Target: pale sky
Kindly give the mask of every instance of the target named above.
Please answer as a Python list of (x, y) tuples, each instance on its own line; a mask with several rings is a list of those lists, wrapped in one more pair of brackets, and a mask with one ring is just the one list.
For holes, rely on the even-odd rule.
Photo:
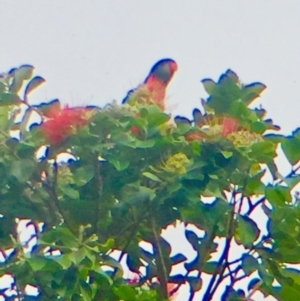
[(257, 102), (262, 104), (269, 111), (269, 115), (288, 132), (297, 127), (300, 77), (300, 4), (299, 0), (280, 1), (276, 0), (268, 1), (184, 1), (172, 0), (132, 1), (128, 0), (102, 1), (79, 1), (73, 0), (51, 1), (32, 1), (1, 1), (1, 25), (0, 71), (6, 71), (12, 67), (27, 63), (34, 65), (37, 73), (48, 81), (31, 99), (36, 102), (57, 97), (64, 102), (73, 104), (84, 103), (103, 105), (114, 99), (120, 101), (129, 89), (141, 84), (154, 62), (164, 57), (170, 57), (176, 60), (179, 66), (179, 70), (168, 91), (170, 108), (174, 111), (188, 116), (193, 108), (198, 105), (199, 98), (206, 95), (199, 80), (208, 77), (215, 79), (228, 68), (234, 70), (245, 83), (260, 81), (267, 85), (268, 89)]
[(120, 102), (127, 92), (142, 82), (155, 62), (163, 57), (169, 57), (177, 61), (179, 69), (168, 90), (169, 106), (173, 113), (189, 117), (193, 108), (200, 105), (199, 99), (206, 96), (199, 80), (209, 77), (217, 80), (220, 75), (229, 68), (236, 72), (243, 82), (248, 83), (260, 81), (267, 85), (267, 89), (256, 102), (268, 110), (270, 117), (283, 128), (284, 133), (289, 133), (299, 125), (300, 79), (300, 0), (281, 1), (277, 0), (228, 1), (188, 1), (170, 0), (134, 1), (130, 0), (94, 1), (63, 0), (59, 1), (7, 1), (1, 0), (0, 51), (0, 73), (23, 64), (31, 64), (36, 67), (36, 73), (44, 77), (47, 82), (31, 95), (30, 102), (37, 103), (57, 98), (63, 102), (73, 105), (92, 104), (102, 106), (115, 99)]

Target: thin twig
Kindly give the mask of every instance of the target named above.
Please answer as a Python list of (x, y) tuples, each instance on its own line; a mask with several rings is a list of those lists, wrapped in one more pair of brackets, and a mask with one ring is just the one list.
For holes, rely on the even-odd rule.
[[(126, 243), (122, 250), (120, 255), (117, 261), (120, 262), (123, 258), (126, 252), (126, 250), (130, 244), (132, 239), (134, 236), (137, 230), (137, 228), (135, 227), (133, 227), (126, 241)], [(115, 277), (118, 270), (118, 268), (116, 267), (113, 272), (111, 278), (114, 279), (114, 277)]]
[[(236, 280), (235, 276), (233, 276), (233, 274), (237, 275), (236, 274), (241, 268), (242, 270), (242, 266), (240, 265), (238, 266), (233, 270), (229, 270), (229, 272), (223, 276), (223, 279), (227, 278), (229, 276), (234, 278), (232, 281), (232, 282)], [(227, 267), (228, 269), (228, 266)]]
[[(227, 231), (227, 235), (224, 248), (220, 258), (217, 266), (211, 278), (205, 293), (203, 297), (203, 301), (210, 301), (212, 298), (219, 284), (223, 279), (223, 277), (222, 276), (226, 268), (226, 264), (222, 263), (227, 260), (230, 247), (230, 245), (232, 237), (232, 227), (234, 219), (235, 212), (234, 207), (235, 202), (236, 190), (232, 191), (232, 200), (229, 202), (233, 204)], [(217, 276), (219, 276), (217, 282), (216, 280)]]
[[(60, 203), (57, 194), (56, 189), (58, 174), (58, 166), (56, 162), (56, 160), (53, 165), (54, 170), (53, 181), (51, 184), (46, 182), (46, 180), (43, 184), (43, 186), (48, 193), (50, 197), (51, 197), (56, 208), (58, 212), (61, 216), (64, 222), (70, 231), (74, 234), (76, 234), (75, 233), (68, 219), (60, 205)], [(55, 210), (51, 213), (55, 214)]]
[(160, 238), (157, 232), (154, 218), (152, 215), (150, 222), (151, 222), (151, 226), (154, 237), (154, 248), (156, 249), (158, 257), (157, 255), (156, 259), (157, 261), (158, 275), (159, 281), (161, 285), (161, 290), (163, 298), (168, 298), (169, 296), (167, 288), (168, 278), (167, 270), (165, 265), (164, 260), (163, 254), (160, 242)]
[(258, 200), (255, 204), (252, 204), (250, 200), (249, 202), (249, 198), (247, 198), (248, 200), (249, 205), (249, 209), (246, 214), (248, 215), (252, 213), (252, 212), (255, 208), (266, 200), (266, 197), (264, 196)]

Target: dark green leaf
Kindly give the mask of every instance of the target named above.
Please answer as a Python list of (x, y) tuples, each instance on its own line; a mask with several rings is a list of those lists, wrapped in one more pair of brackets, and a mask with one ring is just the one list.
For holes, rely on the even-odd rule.
[(4, 93), (0, 95), (0, 106), (13, 105), (17, 105), (21, 103), (21, 100), (17, 94), (5, 93)]
[(79, 246), (78, 240), (76, 238), (68, 228), (62, 226), (58, 226), (57, 228), (52, 229), (49, 231), (43, 234), (40, 240), (42, 243), (49, 244), (53, 244), (59, 241), (60, 241), (65, 245), (71, 248), (75, 248)]
[(171, 257), (170, 259), (171, 259), (173, 265), (181, 263), (187, 260), (187, 257), (184, 255), (180, 253), (176, 254), (176, 255)]
[(287, 138), (283, 140), (281, 145), (286, 157), (292, 165), (296, 164), (300, 159), (300, 140), (296, 138), (292, 137), (287, 137)]
[(256, 239), (257, 239), (259, 234), (259, 230), (256, 224), (253, 220), (246, 216), (239, 215), (237, 221), (238, 223), (235, 236), (236, 240), (240, 242), (246, 247), (251, 247)]
[(199, 291), (202, 287), (202, 279), (198, 277), (189, 276), (188, 278), (188, 282), (192, 288), (195, 292)]
[(260, 284), (261, 280), (260, 278), (253, 278), (249, 283), (247, 288), (250, 292), (259, 282)]
[(7, 89), (6, 86), (3, 82), (0, 82), (0, 95), (5, 92), (6, 92)]
[(244, 254), (242, 257), (242, 265), (243, 271), (244, 271), (246, 275), (250, 275), (253, 272), (257, 270), (259, 265), (257, 261), (253, 256), (248, 254)]
[(136, 293), (133, 287), (132, 287), (128, 285), (122, 285), (124, 286), (116, 287), (113, 289), (116, 295), (121, 299), (125, 301), (132, 301), (137, 300), (136, 297)]
[(195, 251), (197, 251), (199, 248), (199, 239), (197, 235), (196, 236), (195, 232), (189, 230), (185, 230), (185, 234), (186, 238), (192, 246)]
[(208, 274), (212, 274), (215, 273), (217, 266), (218, 268), (219, 263), (215, 261), (210, 261), (208, 262), (204, 265), (204, 266), (202, 271)]
[(117, 157), (112, 157), (114, 158), (109, 158), (108, 161), (119, 171), (125, 170), (129, 165), (130, 164), (129, 161), (123, 160), (121, 160)]
[(34, 171), (36, 163), (33, 160), (29, 159), (24, 159), (22, 160), (17, 160), (13, 162), (12, 161), (11, 172), (10, 170), (12, 176), (16, 177), (19, 182), (26, 182), (31, 176)]
[(94, 167), (91, 165), (87, 165), (77, 168), (73, 174), (74, 182), (75, 180), (76, 185), (80, 187), (88, 183), (94, 176)]

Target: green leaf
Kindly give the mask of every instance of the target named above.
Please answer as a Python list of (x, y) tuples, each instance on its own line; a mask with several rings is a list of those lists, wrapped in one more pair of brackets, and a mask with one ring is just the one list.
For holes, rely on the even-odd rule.
[(21, 103), (21, 99), (20, 98), (17, 94), (8, 93), (4, 93), (0, 95), (0, 106), (15, 105), (17, 105)]
[(77, 238), (75, 237), (69, 229), (63, 226), (59, 226), (56, 228), (52, 229), (41, 236), (40, 242), (46, 244), (46, 245), (50, 244), (50, 245), (60, 241), (65, 245), (71, 248), (77, 248), (79, 245)]
[[(112, 138), (114, 142), (120, 145), (123, 145), (132, 148), (136, 148), (136, 137), (134, 137), (133, 138), (132, 133), (122, 133), (121, 135), (113, 136), (112, 134)], [(101, 150), (103, 149), (103, 146), (107, 146), (101, 144), (98, 149)], [(108, 147), (111, 147), (111, 145), (108, 145)]]
[(84, 282), (82, 286), (80, 286), (80, 291), (82, 296), (82, 300), (85, 301), (92, 301), (91, 290), (92, 289), (88, 286), (89, 285), (85, 283), (84, 285)]
[(233, 156), (233, 152), (231, 151), (221, 151), (222, 155), (223, 153), (224, 158), (228, 159), (229, 158)]
[(300, 140), (296, 138), (292, 137), (287, 137), (287, 138), (283, 140), (281, 144), (283, 152), (284, 152), (288, 160), (291, 164), (292, 165), (296, 164), (300, 159)]
[(14, 77), (18, 78), (20, 80), (27, 80), (31, 78), (33, 74), (34, 68), (32, 65), (23, 65), (16, 69), (15, 69), (14, 73)]
[(52, 263), (52, 260), (48, 258), (39, 256), (41, 257), (38, 257), (28, 258), (27, 261), (31, 267), (34, 272), (39, 271), (43, 269), (50, 260)]
[(203, 85), (206, 92), (210, 95), (214, 95), (216, 93), (217, 89), (218, 88), (216, 83), (211, 79), (204, 79), (201, 81)]
[(0, 95), (4, 93), (7, 89), (5, 84), (2, 82), (0, 82)]
[(175, 255), (170, 258), (172, 262), (173, 265), (178, 264), (179, 264), (186, 261), (187, 259), (188, 258), (184, 255), (180, 253), (179, 253)]
[(31, 78), (34, 70), (34, 67), (30, 65), (22, 65), (22, 66), (14, 70), (13, 75), (13, 81), (10, 87), (10, 91), (14, 93), (17, 93), (22, 87), (24, 79), (25, 80), (27, 80)]
[(206, 263), (203, 268), (202, 271), (208, 274), (213, 274), (216, 270), (217, 266), (218, 268), (219, 262), (214, 261), (210, 261)]
[(71, 259), (73, 259), (68, 255), (70, 254), (62, 254), (59, 256), (55, 257), (55, 261), (60, 264), (63, 268), (64, 269), (68, 269), (73, 263)]
[(21, 158), (28, 158), (28, 159), (33, 157), (35, 153), (36, 149), (35, 147), (29, 144), (22, 141), (16, 145), (16, 149), (17, 155)]
[(300, 176), (299, 174), (295, 174), (297, 175), (294, 175), (290, 177), (284, 178), (284, 182), (287, 184), (290, 189), (293, 189), (300, 181)]
[(298, 269), (292, 268), (282, 268), (280, 271), (281, 273), (284, 277), (292, 279), (293, 283), (295, 283), (300, 286), (300, 271)]
[(237, 220), (238, 224), (237, 226), (235, 235), (236, 241), (241, 243), (246, 247), (252, 247), (255, 240), (258, 238), (259, 234), (259, 230), (256, 224), (253, 220), (246, 216), (238, 215), (238, 219)]
[(156, 182), (162, 182), (157, 176), (149, 172), (145, 172), (141, 173), (144, 174), (142, 175)]
[[(94, 268), (93, 271), (99, 275), (103, 280), (107, 281), (109, 285), (112, 285), (113, 283), (113, 281), (101, 267), (100, 267), (98, 263)], [(105, 264), (112, 266), (118, 269), (118, 271), (121, 271), (115, 275), (120, 276), (122, 275), (122, 266), (118, 263), (120, 262), (115, 261), (116, 264), (114, 265), (110, 265), (111, 261), (107, 262), (109, 261), (105, 260)]]
[(60, 103), (59, 99), (55, 99), (47, 103), (41, 103), (38, 105), (34, 105), (33, 108), (34, 108), (43, 115), (46, 115), (44, 116), (48, 117), (49, 112), (58, 111), (59, 111), (61, 107), (61, 103)]
[(45, 79), (41, 78), (43, 77), (37, 76), (33, 78), (28, 84), (25, 89), (24, 96), (25, 101), (27, 99), (27, 95), (30, 93), (43, 83), (45, 82)]
[(28, 133), (28, 129), (31, 122), (32, 124), (32, 111), (31, 109), (27, 109), (24, 113), (22, 117), (22, 119), (20, 123), (19, 129), (20, 131), (20, 136), (22, 140), (26, 135)]
[(283, 206), (287, 203), (291, 203), (292, 199), (289, 187), (278, 186), (276, 187), (269, 186), (265, 188), (265, 193), (266, 197), (271, 204), (274, 205), (279, 206)]
[(265, 186), (262, 182), (261, 179), (265, 173), (265, 170), (262, 170), (262, 171), (255, 175), (251, 177), (249, 176), (246, 182), (245, 193), (245, 195), (250, 196), (256, 194), (256, 195), (260, 195), (264, 193), (265, 191)]
[(260, 163), (266, 163), (271, 162), (273, 161), (275, 156), (276, 156), (276, 144), (275, 144), (270, 141), (265, 141), (261, 142), (258, 142), (252, 145), (251, 147), (251, 151), (250, 156), (254, 159)]
[(145, 186), (141, 186), (133, 184), (132, 185), (128, 185), (123, 188), (122, 191), (122, 199), (131, 204), (140, 203), (145, 201), (152, 200), (155, 198), (156, 194), (154, 189), (151, 189)]
[(10, 173), (15, 177), (16, 177), (18, 181), (22, 183), (27, 181), (31, 176), (35, 169), (36, 164), (33, 160), (29, 159), (22, 159), (24, 160), (20, 160), (12, 162)]
[(141, 117), (143, 117), (148, 121), (148, 125), (151, 126), (157, 126), (162, 124), (166, 122), (170, 119), (170, 115), (167, 114), (161, 111), (161, 110), (158, 106), (154, 105), (150, 105), (145, 108), (144, 108), (140, 111)]
[(136, 293), (134, 288), (128, 285), (124, 285), (120, 287), (116, 287), (113, 289), (115, 294), (121, 299), (125, 301), (132, 301), (137, 300), (136, 297)]
[(76, 200), (79, 199), (80, 195), (79, 197), (79, 192), (75, 189), (68, 185), (60, 185), (59, 188), (63, 193), (72, 199)]
[[(285, 235), (281, 240), (277, 239), (275, 240), (282, 244), (281, 245), (279, 249), (278, 247), (278, 252), (283, 255), (283, 259), (282, 260), (286, 263), (294, 264), (298, 264), (299, 262), (299, 258), (300, 248), (298, 245), (298, 241), (296, 240), (294, 240), (294, 244), (288, 242), (286, 238), (287, 235)], [(292, 247), (290, 246), (291, 244), (292, 246)]]
[(35, 257), (27, 258), (26, 260), (29, 265), (34, 272), (45, 272), (53, 274), (55, 272), (62, 270), (62, 266), (57, 263), (55, 259), (54, 260), (55, 256), (46, 256), (40, 255)]
[(86, 257), (88, 252), (84, 247), (80, 247), (79, 249), (75, 250), (69, 254), (68, 255), (70, 259), (75, 265), (79, 265)]
[(125, 170), (129, 165), (129, 161), (124, 159), (125, 160), (120, 160), (120, 158), (116, 157), (111, 157), (113, 158), (109, 158), (108, 161), (119, 171)]
[(253, 278), (248, 284), (247, 288), (249, 291), (253, 289), (257, 284), (261, 282), (261, 279), (259, 278)]
[(191, 245), (194, 250), (197, 251), (199, 248), (200, 243), (199, 238), (195, 232), (190, 230), (187, 230), (186, 228), (185, 232), (185, 236), (187, 240)]
[(222, 83), (223, 80), (227, 80), (230, 83), (235, 84), (239, 84), (239, 79), (236, 73), (230, 69), (229, 69), (227, 70), (226, 70), (225, 74), (222, 75), (219, 80), (219, 83)]
[(149, 140), (144, 140), (146, 141), (138, 140), (136, 142), (136, 147), (139, 148), (152, 148), (155, 144), (155, 140), (151, 139)]
[[(0, 243), (2, 247), (2, 248), (11, 249), (13, 244), (13, 243), (10, 236), (13, 232), (16, 225), (15, 221), (13, 217), (1, 216), (0, 214)], [(0, 208), (0, 212), (4, 213), (3, 212), (3, 207), (2, 210)], [(1, 271), (0, 269), (0, 273), (1, 275)], [(1, 266), (1, 262), (0, 264)]]
[(251, 131), (259, 134), (263, 134), (266, 131), (267, 127), (265, 123), (260, 121), (256, 121), (256, 122), (251, 123), (250, 128)]
[(76, 185), (80, 187), (83, 186), (89, 182), (94, 176), (94, 167), (91, 165), (87, 165), (77, 168), (73, 174), (73, 177)]
[(248, 105), (254, 100), (258, 97), (259, 97), (262, 92), (266, 89), (266, 86), (264, 84), (257, 82), (250, 84), (243, 87), (241, 99), (247, 103)]
[(299, 287), (294, 287), (286, 283), (280, 287), (277, 287), (273, 289), (274, 295), (279, 298), (283, 301), (300, 300), (300, 291)]
[(257, 261), (253, 256), (248, 254), (244, 254), (242, 257), (242, 268), (246, 275), (250, 275), (250, 274), (258, 269), (259, 265)]

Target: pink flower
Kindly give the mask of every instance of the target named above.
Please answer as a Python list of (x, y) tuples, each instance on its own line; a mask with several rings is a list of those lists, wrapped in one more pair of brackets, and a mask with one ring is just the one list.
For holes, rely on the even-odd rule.
[(53, 107), (47, 114), (47, 119), (41, 124), (41, 129), (44, 135), (48, 142), (52, 144), (56, 144), (61, 142), (67, 137), (75, 132), (80, 127), (88, 124), (91, 116), (91, 109), (84, 107), (77, 107), (71, 108), (67, 105), (62, 108)]

